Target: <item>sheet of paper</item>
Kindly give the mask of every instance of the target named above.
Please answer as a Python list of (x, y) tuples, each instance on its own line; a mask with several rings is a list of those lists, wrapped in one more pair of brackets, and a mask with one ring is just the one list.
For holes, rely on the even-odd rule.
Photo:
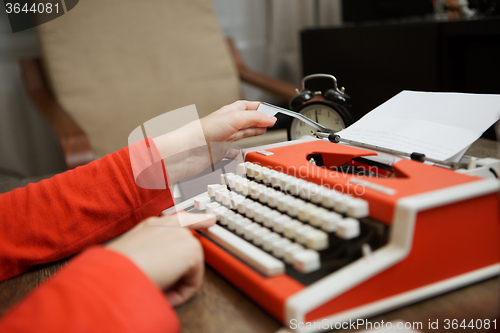
[(422, 153), (429, 157), (441, 160), (451, 160), (458, 161), (467, 147), (480, 137), (483, 132), (500, 119), (500, 95), (422, 92), (404, 91), (373, 110), (348, 128), (337, 133), (343, 138), (362, 142), (411, 153), (416, 152)]

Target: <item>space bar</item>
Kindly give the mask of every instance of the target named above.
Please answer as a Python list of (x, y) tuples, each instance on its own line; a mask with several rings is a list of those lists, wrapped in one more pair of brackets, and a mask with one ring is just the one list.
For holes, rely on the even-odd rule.
[(272, 276), (284, 273), (285, 269), (284, 263), (270, 255), (264, 251), (246, 241), (223, 228), (218, 225), (214, 225), (207, 229), (209, 230), (202, 232), (210, 238), (222, 246), (231, 253), (251, 266), (256, 270), (265, 276)]

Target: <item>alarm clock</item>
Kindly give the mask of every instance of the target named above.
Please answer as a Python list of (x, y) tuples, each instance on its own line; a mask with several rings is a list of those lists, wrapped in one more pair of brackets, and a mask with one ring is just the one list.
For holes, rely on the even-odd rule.
[[(337, 85), (337, 80), (333, 75), (325, 74), (313, 74), (303, 78), (301, 91), (297, 90), (297, 94), (289, 103), (290, 109), (301, 114), (326, 127), (336, 132), (346, 128), (353, 123), (353, 118), (348, 109), (351, 104), (351, 99), (345, 92), (344, 88), (339, 89)], [(291, 122), (287, 129), (288, 139), (293, 140), (298, 139), (305, 135), (311, 135), (311, 131), (315, 131), (315, 129), (298, 119), (294, 118)], [(312, 84), (316, 86), (321, 88), (316, 91), (306, 89), (306, 83)]]

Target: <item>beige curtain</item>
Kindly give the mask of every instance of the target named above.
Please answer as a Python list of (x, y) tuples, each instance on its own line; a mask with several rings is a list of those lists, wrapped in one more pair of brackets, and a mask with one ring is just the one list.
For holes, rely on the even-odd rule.
[[(300, 31), (305, 28), (329, 26), (341, 24), (341, 0), (213, 0), (216, 8), (221, 26), (226, 35), (232, 37), (249, 67), (276, 78), (299, 85), (302, 77), (300, 39)], [(244, 98), (259, 100), (273, 100), (259, 91), (244, 86)]]

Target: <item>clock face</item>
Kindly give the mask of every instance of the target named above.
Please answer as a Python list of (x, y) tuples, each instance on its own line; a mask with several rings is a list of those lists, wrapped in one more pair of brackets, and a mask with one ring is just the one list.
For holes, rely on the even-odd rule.
[[(312, 104), (303, 108), (300, 112), (301, 114), (326, 127), (336, 132), (346, 128), (344, 120), (338, 112), (329, 106), (321, 104)], [(311, 135), (311, 131), (316, 131), (316, 129), (297, 119), (293, 119), (290, 129), (290, 139), (294, 140), (300, 138), (305, 135)]]

